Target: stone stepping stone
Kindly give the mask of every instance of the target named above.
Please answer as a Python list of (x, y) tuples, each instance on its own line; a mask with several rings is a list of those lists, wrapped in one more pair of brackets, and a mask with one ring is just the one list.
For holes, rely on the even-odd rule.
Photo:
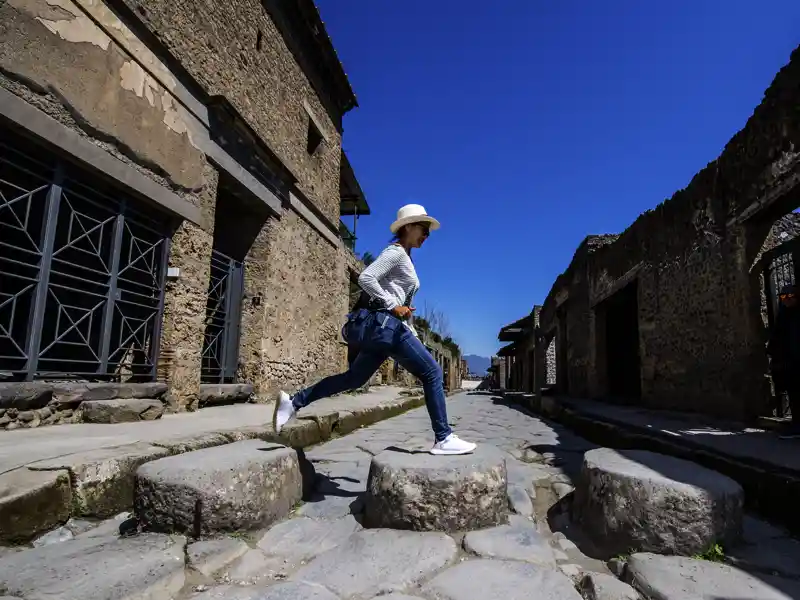
[(464, 549), (483, 558), (492, 558), (524, 561), (548, 567), (555, 568), (556, 564), (553, 552), (547, 540), (538, 533), (533, 523), (522, 517), (511, 515), (509, 524), (479, 531), (474, 531), (467, 534), (464, 539)]
[(88, 537), (19, 552), (0, 559), (0, 590), (12, 596), (16, 595), (31, 600), (70, 598), (85, 600), (106, 600), (120, 598), (167, 598), (176, 596), (185, 583), (184, 537), (150, 533), (128, 538)]
[(537, 600), (582, 600), (570, 579), (552, 569), (523, 562), (479, 559), (463, 562), (442, 572), (421, 589), (424, 596), (442, 600), (529, 600), (533, 597)]
[(326, 587), (343, 598), (374, 595), (394, 591), (403, 591), (429, 577), (455, 560), (458, 550), (455, 541), (447, 534), (430, 532), (424, 533), (381, 529), (363, 531), (353, 534), (342, 544), (318, 556), (291, 576), (291, 580), (317, 583)]
[(157, 460), (145, 464), (137, 469), (134, 506), (137, 517), (149, 528), (160, 531), (190, 532), (194, 535), (203, 535), (221, 531), (249, 530), (267, 526), (287, 516), (302, 496), (302, 480), (297, 454), (293, 449), (257, 440), (247, 440), (231, 444), (200, 450)]
[(591, 538), (610, 553), (627, 553), (633, 551), (648, 551), (666, 554), (691, 555), (704, 552), (716, 542), (729, 547), (741, 536), (744, 493), (740, 485), (730, 478), (689, 461), (645, 451), (601, 448), (587, 452), (584, 457), (582, 474), (575, 493), (573, 506), (574, 516)]
[(367, 526), (420, 531), (438, 531), (453, 532), (474, 530), (506, 523), (508, 515), (507, 480), (506, 460), (502, 452), (490, 445), (480, 445), (473, 454), (457, 456), (436, 456), (425, 453), (413, 453), (401, 450), (388, 450), (374, 457), (370, 468), (365, 499), (365, 522)]
[(353, 516), (332, 520), (317, 520), (301, 517), (290, 519), (271, 528), (256, 545), (267, 554), (282, 557), (295, 561), (307, 560), (338, 545), (344, 541), (352, 534), (361, 529), (360, 525)]
[(337, 596), (321, 586), (304, 582), (285, 582), (266, 587), (255, 587), (221, 586), (208, 591), (191, 596), (192, 600), (340, 600)]
[(626, 580), (647, 598), (657, 598), (661, 600), (787, 600), (800, 598), (800, 581), (765, 575), (754, 576), (729, 565), (679, 556), (664, 556), (646, 553), (632, 555), (627, 563)]

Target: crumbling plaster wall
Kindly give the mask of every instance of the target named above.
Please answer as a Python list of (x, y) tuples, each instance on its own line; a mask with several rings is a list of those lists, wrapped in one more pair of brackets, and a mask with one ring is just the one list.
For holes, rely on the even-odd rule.
[[(203, 223), (181, 222), (173, 236), (169, 264), (181, 268), (182, 278), (167, 284), (158, 378), (171, 382), (171, 392), (180, 407), (193, 404), (198, 386), (209, 263), (213, 229), (217, 173), (192, 139), (193, 121), (164, 86), (146, 73), (142, 62), (154, 58), (145, 52), (135, 56), (128, 49), (142, 46), (128, 28), (98, 0), (11, 0), (0, 5), (0, 85), (141, 173), (200, 208)], [(152, 62), (147, 67), (167, 75), (163, 80), (170, 81), (166, 67)], [(106, 32), (111, 31), (130, 42), (125, 48)]]
[(795, 50), (789, 64), (780, 71), (745, 127), (726, 146), (721, 156), (697, 174), (687, 187), (651, 211), (644, 213), (616, 240), (592, 251), (579, 252), (564, 275), (559, 277), (549, 295), (542, 314), (543, 329), (556, 327), (556, 295), (568, 291), (570, 393), (586, 397), (598, 393), (594, 313), (594, 304), (634, 276), (638, 281), (639, 325), (643, 405), (652, 407), (699, 411), (729, 417), (746, 419), (756, 416), (765, 406), (763, 327), (760, 308), (759, 276), (752, 268), (779, 213), (797, 207), (797, 199), (786, 202), (800, 176), (796, 150), (800, 145), (800, 50)]
[[(241, 113), (248, 123), (297, 178), (299, 190), (335, 225), (339, 217), (339, 175), (341, 152), (341, 136), (301, 68), (295, 60), (272, 19), (258, 0), (230, 0), (223, 2), (198, 2), (194, 0), (121, 0), (138, 16), (149, 30), (170, 52), (209, 95), (223, 95)], [(326, 139), (312, 156), (306, 150), (309, 119), (309, 108)]]

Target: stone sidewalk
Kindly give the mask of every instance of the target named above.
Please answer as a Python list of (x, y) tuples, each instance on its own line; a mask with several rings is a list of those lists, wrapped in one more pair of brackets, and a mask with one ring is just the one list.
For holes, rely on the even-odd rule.
[(502, 396), (509, 402), (529, 408), (535, 413), (562, 423), (593, 442), (609, 447), (646, 449), (691, 460), (727, 475), (738, 481), (746, 491), (748, 506), (787, 526), (795, 533), (800, 533), (800, 511), (795, 510), (800, 502), (800, 440), (782, 440), (772, 431), (694, 414), (651, 410), (638, 407), (621, 406), (590, 400), (561, 397), (543, 397), (537, 400), (533, 395), (506, 391)]
[[(226, 444), (244, 439), (277, 439), (271, 427), (272, 405), (256, 404), (237, 404), (202, 409), (196, 412), (166, 415), (160, 420), (113, 424), (79, 424), (10, 431), (0, 433), (0, 541), (11, 542), (25, 541), (73, 517), (106, 518), (132, 506), (134, 473), (141, 464), (169, 455)], [(391, 386), (373, 388), (368, 393), (333, 397), (303, 410), (296, 421), (282, 434), (279, 441), (293, 447), (306, 447), (404, 412), (423, 403), (420, 392)]]
[[(569, 504), (584, 452), (596, 447), (565, 428), (485, 395), (461, 393), (448, 402), (451, 423), (462, 437), (499, 449), (505, 454), (508, 476), (508, 501), (513, 513), (508, 524), (459, 535), (362, 528), (361, 516), (371, 458), (392, 446), (406, 451), (427, 450), (432, 442), (426, 410), (414, 410), (309, 449), (305, 455), (316, 473), (314, 484), (289, 518), (262, 531), (200, 539), (153, 533), (118, 537), (119, 519), (96, 526), (77, 520), (37, 542), (38, 547), (0, 558), (0, 594), (25, 599), (140, 600), (371, 600), (513, 600), (534, 597), (552, 600), (608, 599), (637, 600), (642, 596), (678, 600), (694, 598), (781, 600), (800, 597), (800, 553), (797, 543), (779, 529), (751, 517), (745, 519), (744, 544), (729, 550), (726, 560), (738, 566), (685, 558), (640, 554), (608, 561), (569, 522)], [(638, 591), (614, 576), (627, 558), (626, 578)], [(447, 457), (428, 457), (445, 465)]]

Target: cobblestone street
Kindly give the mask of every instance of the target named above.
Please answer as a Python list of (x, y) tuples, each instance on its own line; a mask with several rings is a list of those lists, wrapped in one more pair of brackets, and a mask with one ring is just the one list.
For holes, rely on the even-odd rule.
[[(136, 527), (126, 514), (99, 524), (74, 519), (24, 550), (6, 549), (0, 563), (0, 593), (23, 600), (80, 598), (84, 600), (132, 599), (265, 600), (407, 598), (469, 600), (530, 598), (535, 589), (535, 597), (552, 599), (657, 597), (672, 599), (704, 598), (768, 600), (800, 597), (800, 567), (798, 543), (773, 526), (746, 515), (743, 541), (724, 556), (729, 565), (707, 560), (649, 554), (611, 556), (570, 521), (570, 508), (584, 453), (596, 447), (559, 425), (549, 423), (489, 395), (463, 392), (448, 401), (450, 420), (458, 434), (481, 445), (473, 457), (437, 457), (426, 454), (432, 443), (427, 412), (420, 408), (311, 448), (300, 461), (306, 499), (296, 502), (301, 485), (286, 475), (269, 491), (273, 507), (285, 500), (296, 503), (288, 518), (262, 529), (222, 534), (181, 535), (145, 532), (121, 537), (118, 531)], [(371, 464), (379, 465), (378, 454), (402, 457), (441, 488), (453, 484), (451, 474), (465, 466), (469, 481), (482, 479), (468, 471), (504, 459), (508, 483), (502, 487), (512, 514), (500, 516), (501, 524), (469, 532), (413, 531), (365, 527), (365, 498), (381, 492), (374, 486), (367, 492)], [(238, 475), (250, 472), (281, 474), (276, 444), (250, 440), (157, 460), (140, 468), (138, 479), (156, 484), (177, 481), (200, 489), (207, 478), (220, 497), (233, 493)], [(153, 502), (153, 490), (137, 484), (137, 508), (154, 515), (151, 526), (168, 510), (175, 532), (181, 512), (155, 505), (173, 502), (183, 492)], [(189, 521), (210, 526), (230, 513), (244, 520), (258, 507), (244, 504), (235, 512), (222, 503), (218, 512)], [(482, 498), (464, 498), (464, 506), (429, 506), (431, 514), (481, 510)], [(407, 480), (400, 483), (407, 502), (424, 509), (425, 501)], [(232, 478), (228, 488), (221, 484), (220, 473)], [(479, 519), (494, 509), (472, 513)]]

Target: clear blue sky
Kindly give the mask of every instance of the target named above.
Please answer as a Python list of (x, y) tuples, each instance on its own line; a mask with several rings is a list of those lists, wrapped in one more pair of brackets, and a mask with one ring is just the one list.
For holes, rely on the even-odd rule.
[(427, 300), (447, 312), (455, 337), (465, 352), (487, 356), (498, 350), (497, 333), (501, 326), (524, 315), (545, 298), (556, 276), (566, 268), (578, 243), (588, 234), (620, 232), (639, 215), (686, 185), (695, 173), (715, 158), (732, 135), (742, 128), (773, 78), (800, 41), (800, 1), (680, 0), (659, 3), (636, 0), (589, 1), (499, 0), (492, 2), (469, 0), (318, 0), (320, 11), (362, 106), (345, 117), (344, 143), (374, 214), (359, 220), (359, 250), (380, 251), (389, 239), (388, 226), (400, 205), (417, 201), (444, 224), (414, 257), (422, 283), (418, 308)]

